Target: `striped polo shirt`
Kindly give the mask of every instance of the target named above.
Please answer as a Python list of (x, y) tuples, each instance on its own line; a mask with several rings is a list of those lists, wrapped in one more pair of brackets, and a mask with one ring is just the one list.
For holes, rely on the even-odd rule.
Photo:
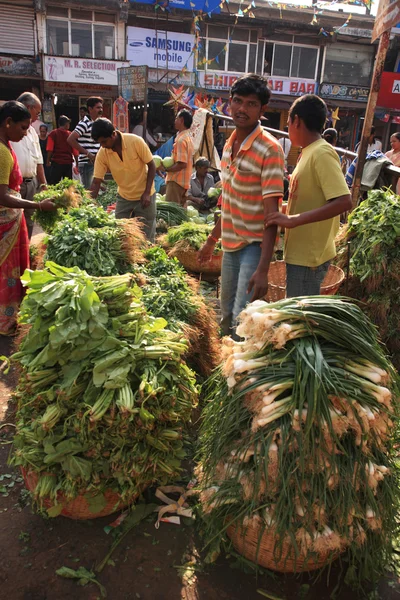
[[(74, 131), (78, 133), (79, 137), (77, 141), (82, 146), (89, 152), (96, 156), (100, 148), (100, 144), (95, 142), (92, 138), (91, 134), (92, 130), (93, 121), (86, 116), (77, 124)], [(80, 154), (78, 160), (79, 164), (84, 164), (90, 162), (87, 156), (83, 154)]]
[(275, 196), (283, 196), (284, 162), (284, 154), (278, 141), (258, 124), (251, 134), (244, 141), (233, 161), (232, 152), (233, 144), (236, 138), (236, 130), (230, 137), (224, 147), (221, 163), (222, 195), (221, 215), (222, 219), (222, 250), (229, 252), (237, 251), (253, 242), (261, 242), (263, 237), (264, 223), (264, 199)]
[(178, 133), (174, 142), (172, 156), (175, 163), (180, 162), (186, 163), (186, 168), (178, 172), (171, 172), (167, 173), (166, 183), (173, 181), (186, 190), (190, 189), (190, 183), (193, 170), (193, 160), (194, 148), (190, 130), (185, 130)]

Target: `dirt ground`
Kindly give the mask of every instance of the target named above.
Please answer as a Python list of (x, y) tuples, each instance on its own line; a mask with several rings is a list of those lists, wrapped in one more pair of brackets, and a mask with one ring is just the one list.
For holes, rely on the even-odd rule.
[[(258, 577), (235, 556), (222, 557), (213, 565), (206, 565), (196, 525), (183, 524), (177, 525), (162, 523), (158, 531), (154, 526), (154, 518), (150, 517), (132, 530), (121, 542), (97, 579), (106, 588), (108, 600), (255, 600), (265, 598), (272, 600), (328, 600), (332, 598), (343, 600), (354, 600), (358, 595), (344, 584), (337, 588), (339, 568), (332, 568), (329, 585), (325, 576), (315, 584), (305, 575), (294, 577), (265, 572)], [(12, 441), (15, 406), (10, 397), (16, 382), (16, 374), (11, 370), (9, 374), (0, 378), (0, 598), (6, 600), (96, 600), (101, 598), (99, 587), (91, 583), (82, 587), (74, 580), (59, 577), (55, 571), (61, 567), (95, 569), (107, 554), (113, 541), (112, 534), (106, 534), (104, 527), (115, 521), (117, 515), (86, 521), (74, 521), (60, 516), (54, 519), (44, 518), (32, 511), (28, 494), (18, 471), (6, 464)], [(367, 589), (358, 596), (370, 600), (397, 600), (400, 596), (399, 578), (389, 574), (375, 590)], [(0, 355), (10, 355), (12, 339), (0, 337)]]

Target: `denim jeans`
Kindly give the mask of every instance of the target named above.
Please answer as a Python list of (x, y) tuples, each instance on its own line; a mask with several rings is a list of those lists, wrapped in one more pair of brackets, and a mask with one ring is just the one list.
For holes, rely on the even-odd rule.
[(92, 163), (82, 163), (84, 164), (79, 164), (79, 171), (81, 178), (82, 183), (85, 188), (85, 189), (89, 190), (92, 184), (94, 169), (94, 164)]
[(319, 295), (321, 285), (329, 269), (330, 261), (328, 261), (317, 267), (310, 267), (288, 264), (286, 266), (286, 297), (288, 298), (302, 296), (306, 296)]
[(236, 335), (236, 323), (239, 313), (243, 310), (247, 303), (251, 301), (252, 293), (248, 294), (247, 290), (250, 279), (258, 267), (261, 255), (261, 243), (252, 243), (237, 251), (231, 252), (224, 252), (222, 261), (221, 284), (221, 295), (220, 299), (221, 311), (221, 329), (223, 335), (231, 335), (235, 339), (240, 339)]

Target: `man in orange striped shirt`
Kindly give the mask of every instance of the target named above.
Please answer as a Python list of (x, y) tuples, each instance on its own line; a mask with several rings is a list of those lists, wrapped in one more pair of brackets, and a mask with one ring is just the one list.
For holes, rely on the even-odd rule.
[(284, 162), (284, 154), (278, 141), (261, 127), (259, 120), (266, 110), (270, 95), (266, 79), (252, 73), (242, 77), (235, 82), (231, 91), (230, 103), (232, 117), (236, 128), (224, 147), (221, 164), (222, 194), (221, 217), (200, 253), (200, 261), (204, 262), (210, 259), (217, 241), (221, 237), (223, 252), (221, 291), (221, 327), (223, 335), (231, 335), (236, 338), (236, 319), (247, 303), (263, 297), (268, 290), (268, 271), (274, 247), (277, 227), (264, 229), (264, 220), (269, 214), (277, 211), (283, 194)]
[(173, 147), (172, 157), (174, 160), (174, 166), (165, 169), (167, 173), (166, 182), (166, 201), (184, 205), (186, 198), (186, 194), (190, 187), (190, 182), (193, 170), (193, 159), (194, 149), (192, 140), (189, 131), (192, 124), (192, 114), (187, 110), (183, 109), (177, 114), (175, 122), (175, 127), (178, 132)]

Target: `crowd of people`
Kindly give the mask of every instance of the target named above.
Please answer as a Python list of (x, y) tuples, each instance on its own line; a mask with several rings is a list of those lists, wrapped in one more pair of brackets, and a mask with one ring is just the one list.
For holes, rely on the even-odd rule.
[[(220, 181), (222, 192), (220, 199), (221, 216), (199, 254), (200, 262), (209, 261), (220, 238), (223, 251), (221, 290), (222, 334), (235, 336), (237, 316), (248, 302), (264, 297), (268, 287), (268, 273), (279, 227), (285, 229), (284, 259), (286, 263), (288, 297), (319, 294), (321, 285), (336, 251), (334, 240), (339, 227), (340, 216), (351, 208), (351, 198), (336, 151), (337, 131), (331, 128), (324, 131), (328, 113), (325, 102), (317, 96), (309, 94), (296, 99), (289, 111), (287, 136), (278, 140), (261, 127), (260, 120), (267, 108), (271, 93), (264, 78), (251, 73), (237, 80), (231, 90), (230, 107), (235, 130), (226, 142), (222, 155)], [(143, 129), (132, 134), (119, 132), (109, 120), (103, 117), (103, 100), (99, 97), (89, 98), (78, 125), (70, 133), (70, 119), (63, 115), (58, 118), (58, 127), (49, 134), (45, 125), (40, 126), (38, 135), (33, 125), (41, 111), (40, 99), (28, 92), (0, 107), (0, 334), (10, 334), (14, 331), (16, 314), (22, 295), (20, 276), (29, 262), (29, 242), (33, 226), (31, 217), (34, 210), (54, 210), (54, 204), (47, 200), (37, 203), (31, 200), (38, 189), (45, 190), (48, 182), (54, 184), (64, 178), (78, 177), (96, 199), (106, 174), (110, 172), (118, 187), (115, 216), (119, 218), (137, 217), (143, 221), (145, 234), (150, 241), (155, 239), (156, 210), (154, 181), (157, 173), (166, 179), (166, 201), (209, 211), (211, 203), (206, 192), (215, 185), (208, 159), (200, 157), (193, 167), (192, 114), (184, 108), (175, 117), (176, 136), (172, 145), (172, 165), (156, 167), (148, 140), (143, 139)], [(290, 179), (286, 215), (279, 209), (285, 193), (287, 158), (292, 145), (303, 149)], [(391, 136), (391, 149), (386, 156), (396, 165), (400, 165), (400, 132)], [(377, 144), (372, 130), (370, 144)]]

